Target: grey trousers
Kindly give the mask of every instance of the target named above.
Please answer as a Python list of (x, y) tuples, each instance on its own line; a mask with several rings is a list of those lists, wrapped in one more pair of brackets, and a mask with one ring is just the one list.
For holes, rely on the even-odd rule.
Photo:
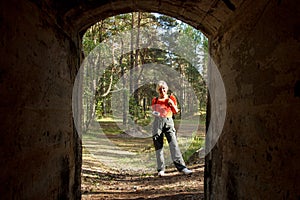
[(164, 135), (165, 135), (169, 144), (170, 151), (172, 160), (174, 164), (178, 171), (182, 171), (186, 166), (179, 148), (176, 136), (176, 131), (174, 126), (174, 122), (172, 118), (168, 118), (156, 117), (155, 118), (152, 129), (153, 139), (155, 150), (156, 150), (157, 168), (158, 171), (164, 171), (165, 169), (165, 165), (163, 149), (163, 143)]

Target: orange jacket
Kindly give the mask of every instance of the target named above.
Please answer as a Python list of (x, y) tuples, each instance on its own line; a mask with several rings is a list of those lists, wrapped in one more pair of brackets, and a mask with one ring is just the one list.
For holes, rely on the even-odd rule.
[[(160, 117), (172, 117), (173, 113), (176, 114), (176, 112), (173, 107), (170, 106), (168, 102), (170, 100), (168, 99), (162, 100), (157, 97), (154, 97), (152, 100), (152, 110), (160, 113)], [(177, 106), (177, 102), (175, 96), (173, 95), (172, 94), (169, 98), (173, 101), (176, 106)]]

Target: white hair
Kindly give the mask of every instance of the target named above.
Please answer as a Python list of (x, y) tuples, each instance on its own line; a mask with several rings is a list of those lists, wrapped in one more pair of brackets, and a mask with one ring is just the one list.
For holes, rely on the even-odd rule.
[(167, 89), (165, 90), (168, 90), (168, 86), (166, 82), (164, 81), (160, 81), (157, 83), (156, 90), (158, 92), (159, 92), (159, 88), (162, 86), (163, 86)]

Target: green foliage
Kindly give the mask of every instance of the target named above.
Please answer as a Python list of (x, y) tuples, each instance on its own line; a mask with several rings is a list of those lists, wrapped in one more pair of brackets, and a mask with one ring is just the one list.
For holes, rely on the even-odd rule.
[(157, 20), (160, 26), (165, 29), (171, 29), (177, 26), (178, 26), (179, 22), (175, 19), (171, 17), (164, 15), (157, 15), (157, 17), (153, 20)]
[(182, 154), (184, 160), (186, 161), (198, 150), (202, 147), (204, 147), (205, 141), (204, 137), (196, 136), (195, 136), (190, 140), (192, 140), (190, 145), (187, 150), (183, 153), (183, 156)]
[[(149, 63), (154, 63), (166, 65), (176, 70), (184, 77), (185, 77), (192, 86), (199, 100), (199, 111), (206, 107), (207, 95), (207, 88), (205, 83), (208, 57), (208, 40), (202, 33), (190, 26), (168, 16), (152, 13), (134, 12), (136, 13), (128, 13), (115, 16), (100, 21), (88, 29), (82, 38), (82, 42), (84, 55), (88, 55), (96, 47), (105, 40), (123, 31), (127, 31), (136, 28), (147, 27), (150, 29), (164, 31), (165, 33), (163, 40), (167, 46), (171, 46), (175, 43), (180, 44), (184, 54), (191, 53), (188, 55), (182, 55), (186, 57), (191, 58), (192, 62), (190, 63), (183, 59), (181, 55), (177, 55), (169, 51), (164, 51), (157, 49), (153, 49), (145, 48), (126, 53), (118, 61), (114, 61), (111, 65), (107, 67), (100, 79), (96, 81), (93, 71), (87, 71), (88, 79), (86, 80), (90, 86), (84, 88), (84, 93), (83, 106), (88, 109), (91, 113), (85, 113), (84, 120), (87, 127), (90, 120), (96, 114), (98, 119), (111, 115), (112, 92), (120, 91), (120, 97), (124, 102), (128, 97), (129, 101), (128, 107), (120, 101), (120, 108), (123, 113), (126, 113), (129, 107), (129, 114), (133, 116), (133, 120), (138, 122), (147, 121), (151, 116), (149, 112), (152, 99), (156, 94), (154, 85), (150, 85), (139, 87), (140, 80), (146, 78), (143, 73), (143, 65)], [(120, 82), (121, 77), (125, 74), (129, 72), (132, 68), (136, 68), (139, 75), (131, 77), (129, 81), (117, 86), (116, 83)], [(178, 36), (181, 31), (194, 40), (193, 46), (186, 45), (185, 39)], [(123, 115), (124, 125), (129, 120)], [(88, 108), (91, 103), (95, 105), (95, 109)], [(188, 102), (184, 102), (182, 107), (188, 107)], [(207, 52), (205, 54), (199, 54), (199, 50)], [(192, 49), (192, 52), (184, 49)], [(128, 92), (124, 88), (130, 88)], [(138, 88), (135, 92), (132, 88)], [(92, 95), (95, 90), (96, 96)], [(137, 87), (132, 87), (135, 83)], [(140, 42), (135, 40), (133, 43)], [(187, 99), (187, 96), (181, 98)]]

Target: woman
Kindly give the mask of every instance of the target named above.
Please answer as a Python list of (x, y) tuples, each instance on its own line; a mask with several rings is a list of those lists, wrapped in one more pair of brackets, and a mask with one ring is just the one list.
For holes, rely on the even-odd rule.
[(157, 84), (156, 90), (160, 96), (152, 98), (152, 106), (153, 114), (155, 117), (152, 130), (154, 146), (156, 151), (157, 164), (158, 176), (165, 176), (165, 164), (163, 150), (163, 139), (165, 135), (169, 144), (171, 155), (172, 160), (177, 170), (187, 175), (193, 172), (187, 168), (181, 154), (177, 141), (176, 135), (176, 131), (174, 127), (174, 122), (172, 117), (173, 113), (175, 114), (180, 110), (178, 110), (176, 98), (172, 95), (168, 96), (167, 91), (168, 93), (168, 87), (165, 81), (159, 81)]

